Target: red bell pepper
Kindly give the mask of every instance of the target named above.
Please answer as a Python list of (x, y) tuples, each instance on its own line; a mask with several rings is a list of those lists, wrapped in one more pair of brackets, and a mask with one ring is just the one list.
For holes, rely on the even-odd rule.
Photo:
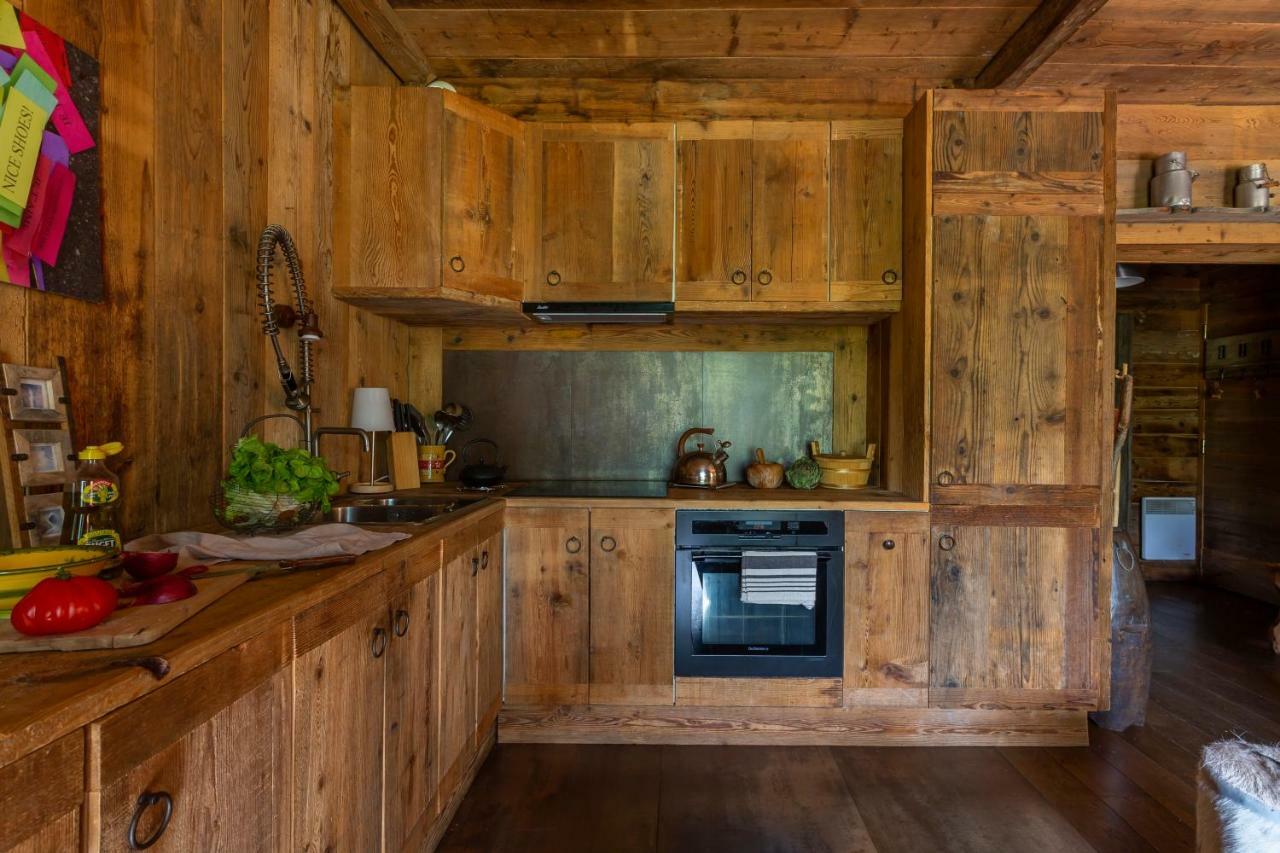
[(69, 633), (88, 629), (104, 621), (116, 608), (118, 593), (113, 585), (96, 577), (74, 577), (64, 574), (39, 581), (13, 608), (10, 619), (14, 629), (25, 635), (38, 636)]

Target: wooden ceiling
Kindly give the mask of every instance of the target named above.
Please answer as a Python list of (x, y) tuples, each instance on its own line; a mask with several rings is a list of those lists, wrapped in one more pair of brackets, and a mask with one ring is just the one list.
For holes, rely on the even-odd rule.
[(1122, 102), (1241, 104), (1280, 101), (1280, 0), (797, 0), (438, 0), (342, 0), (343, 5), (387, 9), (387, 27), (404, 34), (430, 65), (431, 72), (514, 112), (543, 117), (634, 117), (634, 107), (613, 109), (612, 104), (650, 102), (653, 117), (684, 111), (684, 115), (769, 114), (769, 103), (793, 100), (836, 106), (837, 101), (910, 103), (920, 89), (936, 86), (995, 85), (1035, 88), (1115, 87)]

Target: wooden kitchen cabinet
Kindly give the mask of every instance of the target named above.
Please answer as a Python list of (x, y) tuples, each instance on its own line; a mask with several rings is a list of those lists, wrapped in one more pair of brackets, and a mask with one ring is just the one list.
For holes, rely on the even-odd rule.
[(830, 160), (830, 297), (832, 301), (850, 301), (880, 298), (897, 299), (901, 295), (903, 214), (903, 129), (901, 119), (835, 121), (831, 123)]
[(528, 217), (528, 146), (525, 125), (510, 117), (445, 90), (409, 87), (354, 87), (338, 103), (335, 122), (343, 140), (335, 155), (335, 233), (348, 244), (335, 254), (336, 296), (384, 315), (443, 320), (488, 314), (496, 319), (518, 316), (527, 275)]
[(381, 844), (381, 818), (383, 810), (384, 748), (383, 738), (385, 658), (390, 642), (390, 617), (386, 604), (391, 592), (388, 572), (381, 572), (343, 596), (326, 601), (295, 618), (296, 647), (295, 672), (293, 844), (296, 849), (378, 850)]
[(929, 597), (930, 581), (929, 518), (927, 513), (849, 511), (845, 513), (844, 664), (843, 688), (845, 706), (925, 706), (928, 702), (929, 670)]
[[(213, 838), (221, 849), (271, 851), (290, 849), (289, 744), (283, 734), (290, 730), (289, 630), (281, 625), (222, 654), (189, 673), (95, 722), (90, 737), (100, 744), (99, 776), (90, 779), (90, 818), (86, 826), (98, 829), (94, 848), (111, 852), (137, 849), (154, 837), (154, 851), (185, 851), (208, 848)], [(320, 833), (327, 838), (356, 838), (377, 844), (377, 832), (363, 833), (364, 813), (328, 814), (331, 830), (343, 823), (344, 834)], [(344, 767), (324, 781), (345, 787), (357, 780), (348, 775), (358, 768)], [(300, 724), (316, 720), (299, 706)], [(336, 737), (325, 746), (341, 752), (342, 742)], [(297, 836), (292, 846), (304, 846)]]
[(479, 548), (466, 542), (463, 548), (447, 541), (442, 581), (439, 656), (440, 704), (438, 719), (438, 738), (441, 776), (440, 791), (442, 799), (448, 799), (475, 755), (477, 650), (476, 643), (476, 596), (480, 557)]
[(5, 784), (4, 809), (0, 811), (0, 849), (9, 853), (54, 853), (81, 849), (81, 811), (85, 796), (85, 731), (77, 730), (1, 768)]
[(675, 180), (674, 125), (670, 122), (625, 124), (534, 124), (530, 130), (535, 188), (532, 193), (537, 244), (527, 292), (529, 299), (551, 301), (614, 301), (637, 300), (670, 301), (673, 297), (673, 224), (675, 212)]
[(590, 704), (673, 705), (674, 651), (674, 509), (619, 508), (590, 510)]
[(590, 547), (589, 510), (581, 509), (509, 507), (506, 511), (506, 634), (505, 700), (509, 705), (583, 704), (588, 701), (589, 671), (589, 572)]
[(679, 196), (676, 299), (691, 301), (826, 301), (829, 297), (827, 244), (829, 195), (828, 180), (829, 125), (824, 122), (772, 122), (728, 121), (707, 123), (683, 122), (677, 124)]
[(495, 724), (502, 700), (503, 684), (503, 534), (499, 531), (479, 544), (479, 568), (476, 580), (476, 724), (475, 729), (477, 741), (482, 743)]

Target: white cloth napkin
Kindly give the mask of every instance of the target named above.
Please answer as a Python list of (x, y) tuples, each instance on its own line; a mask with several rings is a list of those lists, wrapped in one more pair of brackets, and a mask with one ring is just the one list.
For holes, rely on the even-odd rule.
[(235, 560), (263, 561), (292, 560), (348, 555), (358, 555), (383, 548), (410, 537), (406, 532), (374, 532), (353, 525), (333, 523), (313, 526), (286, 534), (242, 537), (194, 531), (186, 531), (149, 535), (131, 541), (124, 546), (125, 551), (166, 551), (179, 553), (178, 567)]

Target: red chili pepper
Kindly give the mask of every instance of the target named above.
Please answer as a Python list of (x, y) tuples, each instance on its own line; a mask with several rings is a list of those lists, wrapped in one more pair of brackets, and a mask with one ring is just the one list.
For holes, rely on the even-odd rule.
[(116, 589), (109, 583), (96, 577), (76, 577), (61, 575), (42, 580), (14, 606), (10, 618), (13, 627), (22, 634), (33, 636), (69, 633), (91, 628), (106, 619), (116, 607), (118, 596)]

